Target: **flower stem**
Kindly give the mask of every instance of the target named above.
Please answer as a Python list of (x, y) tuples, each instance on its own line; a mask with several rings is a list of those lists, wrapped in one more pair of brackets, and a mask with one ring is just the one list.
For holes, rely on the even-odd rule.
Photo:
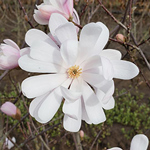
[(80, 139), (79, 132), (75, 132), (74, 134), (73, 132), (73, 138), (75, 143), (76, 149), (77, 150), (83, 150), (82, 147), (81, 140)]

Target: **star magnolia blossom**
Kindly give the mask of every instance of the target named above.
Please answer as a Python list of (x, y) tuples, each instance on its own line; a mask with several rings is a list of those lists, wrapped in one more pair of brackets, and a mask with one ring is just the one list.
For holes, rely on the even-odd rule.
[(34, 29), (29, 30), (26, 35), (25, 39), (31, 50), (29, 55), (25, 55), (19, 59), (19, 64), (22, 69), (30, 72), (45, 73), (44, 75), (41, 75), (30, 77), (24, 80), (22, 84), (22, 91), (25, 96), (29, 98), (34, 98), (29, 107), (30, 114), (38, 121), (42, 123), (45, 123), (51, 120), (59, 108), (63, 98), (65, 98), (63, 106), (64, 117), (63, 124), (65, 129), (69, 131), (76, 132), (80, 129), (81, 124), (81, 120), (85, 120), (88, 123), (98, 124), (105, 121), (106, 119), (103, 109), (112, 109), (114, 106), (114, 100), (112, 96), (114, 89), (114, 83), (112, 79), (114, 77), (124, 79), (130, 79), (134, 77), (138, 74), (138, 68), (133, 63), (121, 60), (121, 53), (116, 50), (103, 50), (103, 49), (109, 38), (109, 32), (106, 26), (102, 22), (91, 23), (83, 27), (81, 32), (79, 42), (77, 36), (76, 27), (65, 19), (61, 14), (53, 14), (50, 19), (49, 25), (51, 33), (60, 43), (60, 48), (42, 31)]
[[(148, 138), (146, 138), (148, 137), (143, 134), (138, 134), (134, 136), (131, 142), (130, 150), (147, 150), (149, 142)], [(122, 149), (118, 147), (115, 147), (113, 148), (107, 150), (122, 150)]]
[(33, 15), (35, 20), (37, 20), (35, 21), (42, 25), (47, 25), (49, 21), (50, 17), (52, 13), (58, 13), (62, 15), (67, 19), (69, 20), (73, 20), (75, 23), (80, 24), (79, 18), (77, 13), (75, 9), (73, 7), (73, 0), (44, 0), (42, 4), (37, 6), (37, 10), (36, 8), (34, 11), (35, 14)]
[(12, 69), (18, 67), (18, 60), (20, 57), (21, 56), (27, 53), (29, 50), (30, 49), (26, 48), (20, 50), (20, 49), (16, 43), (9, 39), (5, 39), (4, 42), (6, 43), (2, 43), (0, 46), (0, 70), (7, 70)]

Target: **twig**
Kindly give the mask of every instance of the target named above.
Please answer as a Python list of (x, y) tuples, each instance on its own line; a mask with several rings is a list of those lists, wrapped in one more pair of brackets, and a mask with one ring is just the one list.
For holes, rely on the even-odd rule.
[(76, 150), (83, 150), (82, 147), (80, 137), (78, 132), (74, 132), (76, 133), (72, 133), (74, 141), (76, 148)]
[(0, 81), (4, 78), (7, 73), (8, 75), (9, 70), (5, 70), (4, 72), (0, 77)]

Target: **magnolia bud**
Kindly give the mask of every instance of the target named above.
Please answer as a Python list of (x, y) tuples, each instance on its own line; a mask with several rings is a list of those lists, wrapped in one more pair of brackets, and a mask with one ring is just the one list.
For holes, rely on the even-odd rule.
[(117, 41), (125, 43), (123, 42), (125, 42), (125, 38), (124, 35), (120, 34), (117, 34), (116, 37)]
[(79, 135), (80, 133), (81, 140), (83, 140), (84, 136), (84, 131), (82, 130), (80, 130)]
[(9, 102), (5, 102), (1, 107), (0, 110), (7, 115), (13, 117), (15, 119), (20, 120), (21, 116), (21, 112), (20, 111), (13, 103)]

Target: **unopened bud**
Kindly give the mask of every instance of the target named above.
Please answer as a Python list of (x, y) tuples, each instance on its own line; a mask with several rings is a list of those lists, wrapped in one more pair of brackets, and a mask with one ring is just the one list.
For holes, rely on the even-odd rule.
[(82, 130), (80, 130), (79, 135), (80, 133), (81, 140), (83, 140), (84, 136), (84, 131)]
[(124, 43), (126, 40), (124, 36), (125, 35), (119, 34), (117, 34), (116, 37), (117, 41), (122, 42)]
[(27, 22), (29, 21), (28, 16), (26, 14), (24, 17)]
[(5, 102), (1, 107), (0, 110), (7, 115), (13, 117), (15, 119), (20, 120), (21, 116), (21, 112), (20, 111), (13, 103), (9, 102)]

